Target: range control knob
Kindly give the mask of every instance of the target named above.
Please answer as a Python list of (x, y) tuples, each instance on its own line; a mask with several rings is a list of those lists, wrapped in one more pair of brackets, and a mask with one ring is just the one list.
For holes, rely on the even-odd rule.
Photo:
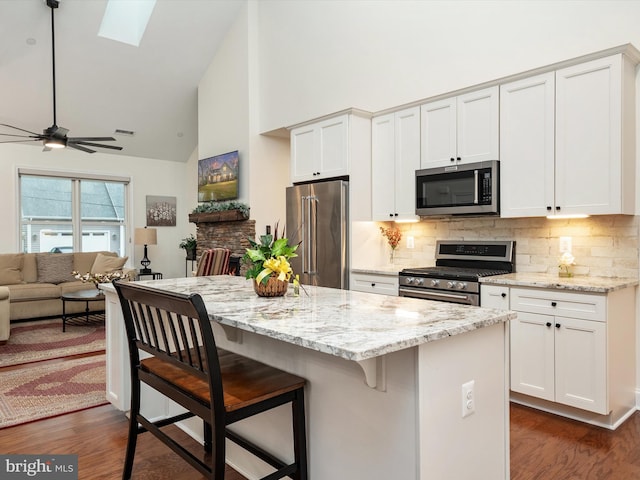
[(460, 290), (465, 289), (467, 287), (467, 283), (465, 282), (458, 282), (457, 284), (457, 288)]
[(447, 287), (451, 289), (454, 288), (455, 288), (456, 284), (457, 283), (453, 281), (449, 281), (447, 284)]
[(424, 283), (424, 279), (419, 277), (420, 278), (416, 278), (414, 283), (416, 284), (414, 285), (423, 285)]
[(434, 279), (432, 279), (430, 283), (432, 287), (436, 287), (437, 286), (440, 284), (440, 280)]
[(412, 277), (406, 277), (405, 282), (407, 284), (412, 284), (414, 282), (414, 278)]

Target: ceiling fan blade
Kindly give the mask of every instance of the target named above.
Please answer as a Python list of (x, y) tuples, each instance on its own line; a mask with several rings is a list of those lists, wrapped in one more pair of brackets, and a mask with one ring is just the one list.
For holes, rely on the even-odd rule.
[(84, 145), (94, 147), (104, 148), (118, 150), (122, 150), (122, 147), (119, 146), (105, 145), (90, 142), (80, 141), (72, 141), (72, 139), (68, 139), (68, 144), (71, 143), (77, 145)]
[(35, 135), (37, 134), (31, 135), (20, 135), (12, 134), (0, 133), (1, 136), (5, 136), (21, 138), (30, 138), (35, 140), (44, 138), (40, 135)]
[(71, 141), (77, 142), (86, 141), (115, 141), (116, 139), (112, 137), (69, 137), (68, 140)]
[(33, 139), (20, 140), (16, 140), (0, 141), (0, 143), (22, 143), (32, 141), (41, 141), (41, 139), (39, 138), (31, 138)]
[(75, 143), (69, 143), (68, 141), (67, 145), (68, 147), (76, 149), (89, 153), (95, 153), (95, 150), (92, 150), (88, 148), (86, 148)]
[(34, 135), (40, 135), (40, 134), (23, 129), (11, 125), (5, 124), (0, 124), (0, 126), (2, 126), (10, 128), (17, 130)]

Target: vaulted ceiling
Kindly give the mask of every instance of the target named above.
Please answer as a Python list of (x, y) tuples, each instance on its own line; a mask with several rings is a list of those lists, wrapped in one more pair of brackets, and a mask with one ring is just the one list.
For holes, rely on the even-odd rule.
[[(97, 35), (108, 0), (61, 0), (55, 13), (57, 125), (69, 129), (69, 137), (90, 136), (115, 136), (117, 145), (124, 147), (121, 152), (98, 150), (109, 153), (185, 162), (197, 146), (197, 86), (229, 29), (244, 4), (245, 0), (158, 0), (139, 47), (103, 38)], [(52, 96), (51, 11), (44, 0), (0, 0), (0, 122), (38, 133), (53, 124)], [(113, 135), (116, 129), (134, 131), (134, 136)], [(4, 127), (0, 127), (1, 133), (17, 133)]]

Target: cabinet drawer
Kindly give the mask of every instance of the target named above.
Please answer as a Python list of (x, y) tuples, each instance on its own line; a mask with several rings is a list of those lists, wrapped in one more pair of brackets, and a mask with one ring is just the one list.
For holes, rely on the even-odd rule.
[(509, 287), (486, 285), (481, 285), (481, 297), (480, 306), (488, 308), (493, 308), (503, 310), (508, 310), (510, 305), (509, 296)]
[(369, 293), (373, 293), (397, 296), (399, 283), (397, 275), (383, 275), (357, 274), (351, 273), (350, 288), (352, 290)]
[(550, 315), (605, 322), (606, 318), (606, 296), (555, 291), (549, 290), (511, 288), (510, 293), (510, 306), (512, 310), (523, 312), (537, 313)]

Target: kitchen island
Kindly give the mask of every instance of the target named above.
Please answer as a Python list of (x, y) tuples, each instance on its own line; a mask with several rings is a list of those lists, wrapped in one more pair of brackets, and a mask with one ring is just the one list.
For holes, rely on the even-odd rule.
[[(291, 290), (284, 298), (263, 298), (256, 296), (250, 282), (239, 277), (213, 276), (139, 282), (173, 292), (201, 294), (211, 318), (218, 346), (307, 378), (307, 428), (310, 478), (314, 480), (357, 479), (412, 479), (509, 478), (508, 365), (508, 320), (516, 317), (514, 312), (316, 287), (305, 286), (297, 298)], [(128, 355), (119, 303), (113, 287), (105, 284), (107, 319), (107, 397), (118, 409), (127, 410), (129, 403)], [(282, 408), (237, 424), (233, 428), (286, 459), (291, 449), (288, 409)], [(228, 444), (228, 463), (252, 480), (267, 473), (270, 469)], [(143, 391), (143, 405), (153, 409), (144, 411), (158, 418), (178, 412), (178, 407), (154, 392)], [(189, 421), (182, 428), (201, 440), (201, 422)], [(473, 383), (472, 396), (463, 398), (463, 384)]]

